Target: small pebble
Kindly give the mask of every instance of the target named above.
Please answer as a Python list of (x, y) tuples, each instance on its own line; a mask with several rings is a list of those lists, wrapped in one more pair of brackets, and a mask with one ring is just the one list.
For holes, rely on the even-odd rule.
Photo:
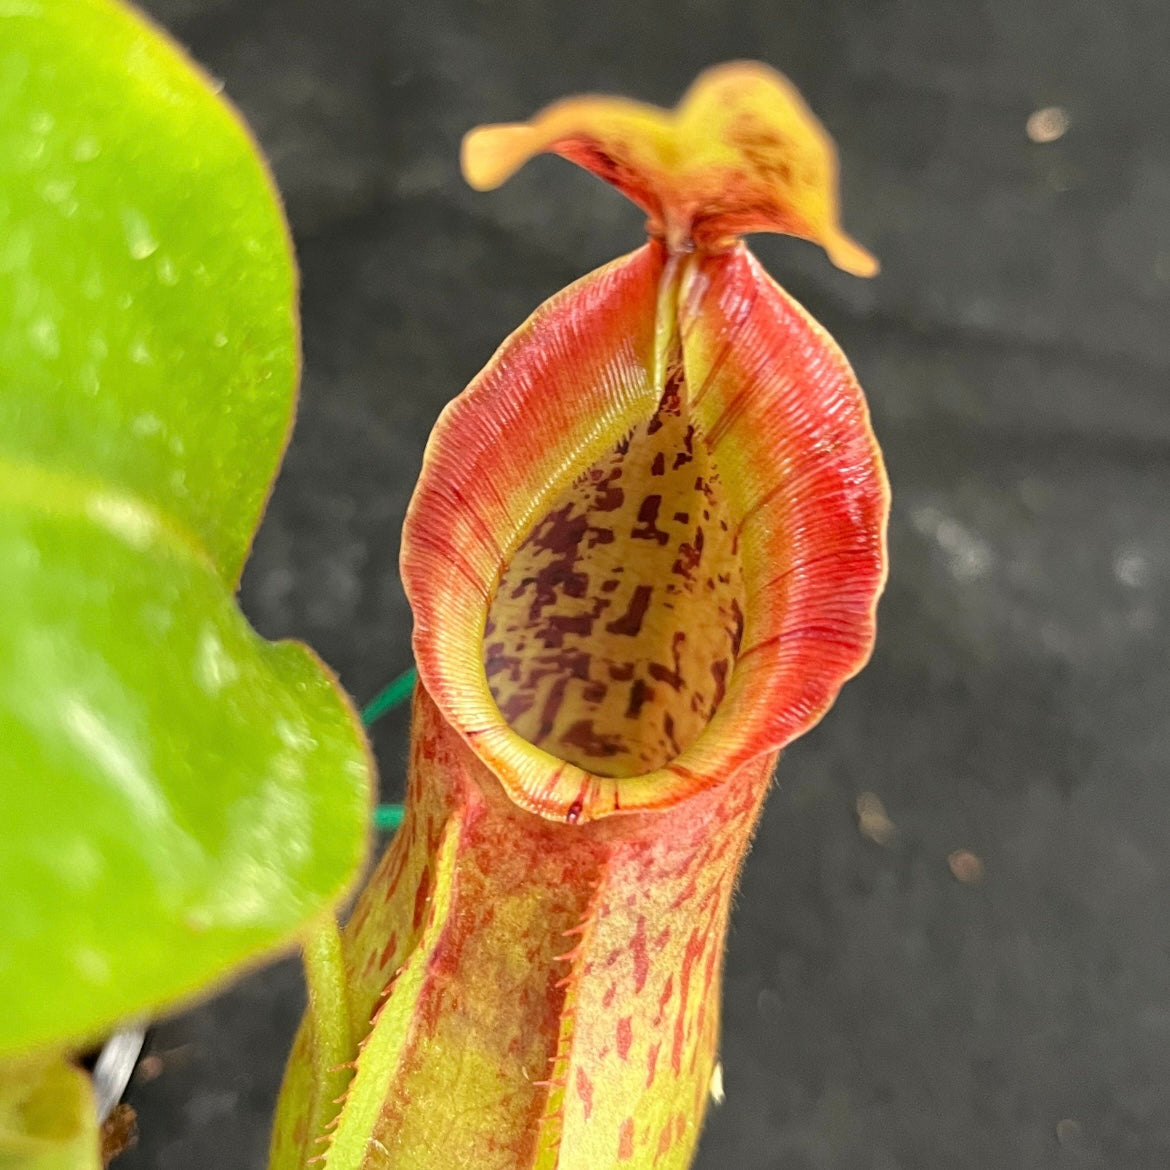
[(1082, 1138), (1082, 1128), (1079, 1122), (1071, 1118), (1064, 1118), (1056, 1124), (1056, 1134), (1059, 1144), (1063, 1147), (1077, 1146)]
[(984, 875), (984, 868), (983, 863), (977, 855), (966, 849), (960, 849), (952, 852), (948, 857), (949, 868), (956, 879), (966, 884), (974, 884), (980, 882)]
[(1037, 143), (1050, 143), (1062, 137), (1070, 127), (1071, 121), (1066, 109), (1058, 106), (1049, 106), (1034, 111), (1029, 117), (1026, 124), (1026, 132), (1029, 139)]
[(150, 1054), (140, 1060), (134, 1074), (142, 1082), (148, 1082), (156, 1079), (163, 1072), (163, 1061), (158, 1055)]
[(859, 830), (862, 835), (882, 846), (890, 845), (896, 833), (896, 827), (889, 817), (880, 799), (875, 793), (866, 791), (858, 796), (855, 804)]
[(125, 1151), (137, 1145), (138, 1141), (137, 1115), (132, 1107), (123, 1102), (115, 1105), (101, 1126), (99, 1135), (101, 1160), (104, 1167), (108, 1167), (112, 1161)]

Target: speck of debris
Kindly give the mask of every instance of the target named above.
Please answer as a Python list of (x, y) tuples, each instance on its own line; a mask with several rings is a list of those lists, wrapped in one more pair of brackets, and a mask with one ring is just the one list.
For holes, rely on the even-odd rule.
[(858, 827), (861, 834), (881, 846), (887, 846), (892, 842), (896, 834), (896, 827), (888, 815), (881, 800), (875, 793), (866, 791), (860, 794), (857, 798), (855, 806), (858, 819)]
[(952, 852), (948, 857), (948, 865), (954, 877), (964, 884), (974, 884), (980, 882), (984, 875), (984, 866), (982, 861), (976, 854), (966, 849), (959, 849)]
[(1064, 1118), (1056, 1124), (1056, 1136), (1059, 1143), (1062, 1147), (1074, 1147), (1080, 1143), (1083, 1131), (1079, 1122), (1071, 1118)]
[(1028, 138), (1034, 143), (1051, 143), (1061, 138), (1069, 129), (1071, 122), (1068, 112), (1061, 106), (1050, 106), (1035, 110), (1027, 119), (1026, 130)]
[(100, 1153), (103, 1167), (108, 1168), (111, 1162), (121, 1154), (137, 1145), (138, 1141), (137, 1115), (132, 1107), (124, 1103), (119, 1103), (113, 1107), (109, 1115), (102, 1124), (100, 1132)]

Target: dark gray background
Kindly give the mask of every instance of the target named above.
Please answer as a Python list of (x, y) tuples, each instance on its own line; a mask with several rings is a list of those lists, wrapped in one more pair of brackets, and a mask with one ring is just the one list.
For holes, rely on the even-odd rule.
[[(1170, 7), (1160, 0), (673, 1), (150, 0), (147, 6), (218, 76), (254, 126), (284, 191), (303, 267), (306, 373), (298, 429), (244, 582), (243, 605), (262, 633), (310, 641), (361, 701), (409, 662), (410, 616), (395, 574), (400, 521), (432, 419), (533, 307), (571, 279), (639, 243), (642, 216), (615, 194), (557, 159), (539, 160), (501, 193), (473, 195), (457, 177), (457, 142), (474, 122), (520, 118), (562, 93), (598, 88), (671, 104), (701, 66), (732, 57), (757, 56), (789, 73), (839, 140), (847, 227), (884, 260), (882, 277), (866, 284), (836, 272), (811, 245), (760, 236), (753, 244), (771, 270), (839, 338), (867, 388), (893, 482), (892, 567), (874, 660), (819, 728), (787, 752), (738, 896), (726, 970), (725, 1104), (711, 1113), (698, 1163), (703, 1170), (995, 1170), (1057, 1167), (1164, 1170), (1170, 1163), (1170, 929), (1166, 603), (1170, 585), (1170, 67)], [(121, 1170), (260, 1170), (270, 1110), (302, 995), (296, 965), (285, 961), (155, 1031), (161, 1075), (132, 1089), (143, 1140)], [(398, 717), (375, 733), (386, 797), (400, 792), (406, 729)], [(897, 831), (885, 847), (859, 834), (854, 801), (863, 790), (879, 794)], [(1068, 108), (1072, 127), (1060, 141), (1038, 146), (1024, 134), (1028, 114), (1052, 103)], [(987, 870), (979, 885), (956, 882), (946, 860), (957, 847), (975, 851)]]

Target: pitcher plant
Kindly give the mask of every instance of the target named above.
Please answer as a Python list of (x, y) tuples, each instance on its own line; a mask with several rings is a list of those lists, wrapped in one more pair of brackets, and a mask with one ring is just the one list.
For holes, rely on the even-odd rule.
[(734, 63), (703, 73), (673, 112), (607, 96), (565, 99), (523, 124), (481, 127), (465, 137), (462, 169), (473, 188), (495, 188), (536, 152), (558, 153), (613, 184), (647, 213), (648, 243), (573, 284), (536, 310), (437, 421), (405, 523), (400, 567), (413, 614), (417, 670), (405, 822), (362, 892), (340, 939), (325, 932), (310, 954), (310, 1004), (286, 1076), (271, 1153), (275, 1170), (323, 1163), (327, 1170), (610, 1170), (690, 1166), (716, 1068), (722, 959), (732, 891), (781, 748), (815, 724), (872, 651), (876, 602), (884, 581), (888, 486), (863, 397), (848, 363), (827, 332), (772, 280), (739, 239), (743, 233), (779, 230), (821, 243), (837, 266), (864, 277), (878, 264), (838, 226), (836, 154), (828, 136), (787, 80), (760, 64)]

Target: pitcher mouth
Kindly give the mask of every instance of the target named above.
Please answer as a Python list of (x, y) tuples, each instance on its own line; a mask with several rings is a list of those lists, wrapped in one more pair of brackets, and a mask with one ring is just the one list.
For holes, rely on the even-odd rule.
[(622, 436), (608, 453), (562, 488), (503, 568), (487, 617), (484, 640), (484, 669), (493, 698), (510, 729), (531, 744), (598, 776), (626, 779), (659, 770), (682, 755), (700, 735), (725, 697), (743, 635), (745, 592), (734, 521), (713, 454), (692, 413), (680, 348), (670, 354), (665, 388), (653, 414)]
[(445, 717), (521, 806), (548, 818), (579, 821), (668, 807), (723, 780), (748, 760), (779, 748), (820, 719), (844, 681), (863, 666), (872, 645), (876, 600), (882, 584), (888, 489), (860, 390), (832, 339), (768, 278), (742, 247), (718, 256), (672, 257), (654, 241), (564, 290), (518, 331), (437, 424), (404, 528), (402, 571), (416, 620), (415, 647), (421, 681)]

